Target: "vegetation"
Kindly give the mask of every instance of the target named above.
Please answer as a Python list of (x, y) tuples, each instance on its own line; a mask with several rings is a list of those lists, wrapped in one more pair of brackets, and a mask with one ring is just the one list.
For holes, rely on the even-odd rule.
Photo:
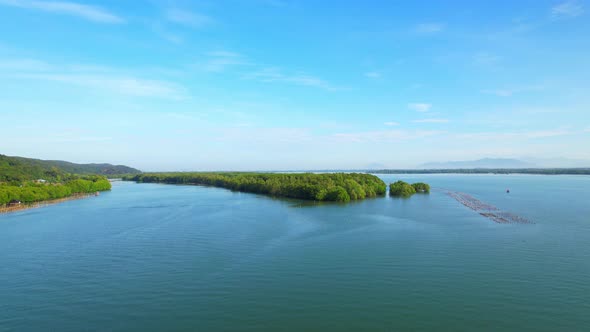
[(345, 202), (384, 195), (386, 191), (386, 184), (380, 179), (374, 175), (357, 173), (326, 173), (322, 174), (302, 173), (283, 174), (273, 173), (217, 172), (219, 173), (156, 173), (125, 176), (123, 180), (142, 182), (157, 182), (175, 184), (188, 184), (205, 185), (225, 188), (237, 191), (263, 194), (267, 195), (320, 201), (328, 201)]
[(18, 183), (40, 179), (43, 179), (54, 182), (61, 182), (73, 179), (70, 174), (89, 175), (103, 175), (111, 177), (120, 174), (137, 174), (141, 171), (125, 166), (107, 164), (76, 164), (63, 161), (49, 161), (18, 157), (11, 157), (0, 154), (0, 182), (14, 182)]
[(394, 169), (374, 170), (366, 171), (375, 174), (527, 174), (550, 175), (590, 175), (590, 168), (524, 168), (520, 169), (502, 168), (476, 168), (474, 169), (405, 169)]
[(412, 186), (418, 194), (419, 193), (430, 193), (430, 187), (428, 184), (421, 182), (416, 183), (412, 184)]
[(111, 185), (107, 178), (103, 176), (87, 176), (83, 177), (69, 176), (75, 178), (63, 183), (48, 182), (44, 183), (24, 182), (22, 184), (8, 183), (0, 183), (0, 206), (5, 205), (13, 201), (20, 201), (24, 203), (29, 203), (53, 199), (63, 198), (71, 196), (75, 194), (91, 193), (99, 191), (111, 190)]
[(390, 184), (390, 195), (392, 196), (409, 197), (416, 193), (430, 193), (430, 187), (428, 184), (420, 182), (418, 183), (410, 184), (403, 181), (399, 181)]
[(411, 185), (403, 181), (398, 181), (390, 184), (390, 194), (391, 196), (395, 196), (408, 197), (416, 193), (416, 192), (415, 188)]
[(129, 172), (139, 172), (135, 170), (124, 166), (115, 166), (107, 164), (92, 164), (84, 165), (58, 161), (47, 161), (17, 157), (10, 157), (0, 154), (0, 207), (14, 201), (19, 201), (23, 203), (29, 203), (68, 197), (77, 194), (82, 194), (110, 190), (112, 186), (103, 173), (124, 171)]

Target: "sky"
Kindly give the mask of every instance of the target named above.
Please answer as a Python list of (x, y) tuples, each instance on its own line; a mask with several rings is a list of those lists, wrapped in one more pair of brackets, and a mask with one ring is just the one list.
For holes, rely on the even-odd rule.
[(590, 2), (582, 0), (462, 1), (320, 1), (289, 0), (177, 1), (82, 1), (0, 0), (0, 153), (44, 159), (124, 164), (148, 171), (197, 170), (264, 170), (414, 168), (424, 163), (485, 158), (515, 158), (535, 161), (541, 166), (553, 163), (590, 167)]

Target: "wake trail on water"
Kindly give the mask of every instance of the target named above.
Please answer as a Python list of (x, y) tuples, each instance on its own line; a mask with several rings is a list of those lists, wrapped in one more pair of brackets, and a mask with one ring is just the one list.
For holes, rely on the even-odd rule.
[(496, 207), (487, 203), (483, 202), (472, 196), (466, 193), (445, 190), (446, 194), (468, 208), (480, 214), (480, 215), (492, 220), (497, 223), (510, 223), (531, 224), (535, 223), (525, 218), (509, 212), (503, 211)]

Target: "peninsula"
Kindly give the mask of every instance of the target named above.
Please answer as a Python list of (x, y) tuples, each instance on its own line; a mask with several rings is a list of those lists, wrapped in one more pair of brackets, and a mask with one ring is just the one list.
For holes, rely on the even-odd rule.
[(325, 173), (321, 174), (307, 173), (291, 173), (287, 174), (271, 173), (223, 172), (213, 172), (203, 173), (150, 173), (124, 176), (123, 180), (140, 182), (203, 185), (225, 188), (242, 192), (256, 193), (273, 196), (319, 201), (350, 202), (348, 201), (386, 195), (386, 184), (376, 176), (368, 174), (356, 173)]

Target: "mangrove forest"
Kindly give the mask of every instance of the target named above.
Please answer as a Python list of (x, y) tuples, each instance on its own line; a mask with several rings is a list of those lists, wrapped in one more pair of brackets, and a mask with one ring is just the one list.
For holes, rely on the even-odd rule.
[(273, 196), (319, 201), (348, 202), (352, 200), (356, 200), (385, 195), (386, 191), (386, 184), (376, 176), (362, 173), (325, 173), (321, 174), (307, 173), (257, 173), (235, 172), (200, 172), (196, 173), (149, 173), (125, 176), (122, 180), (141, 182), (156, 183), (204, 185), (225, 188), (236, 191), (262, 194)]
[(4, 183), (0, 182), (0, 206), (6, 205), (12, 202), (31, 203), (49, 200), (64, 198), (77, 194), (87, 194), (111, 189), (111, 184), (106, 177), (97, 175), (81, 176), (69, 175), (65, 181), (61, 182), (50, 181), (42, 179), (34, 181), (14, 182)]
[(430, 192), (430, 187), (428, 184), (420, 182), (412, 184), (405, 182), (400, 180), (390, 184), (390, 196), (410, 197), (414, 194), (419, 193), (424, 193), (426, 194)]

